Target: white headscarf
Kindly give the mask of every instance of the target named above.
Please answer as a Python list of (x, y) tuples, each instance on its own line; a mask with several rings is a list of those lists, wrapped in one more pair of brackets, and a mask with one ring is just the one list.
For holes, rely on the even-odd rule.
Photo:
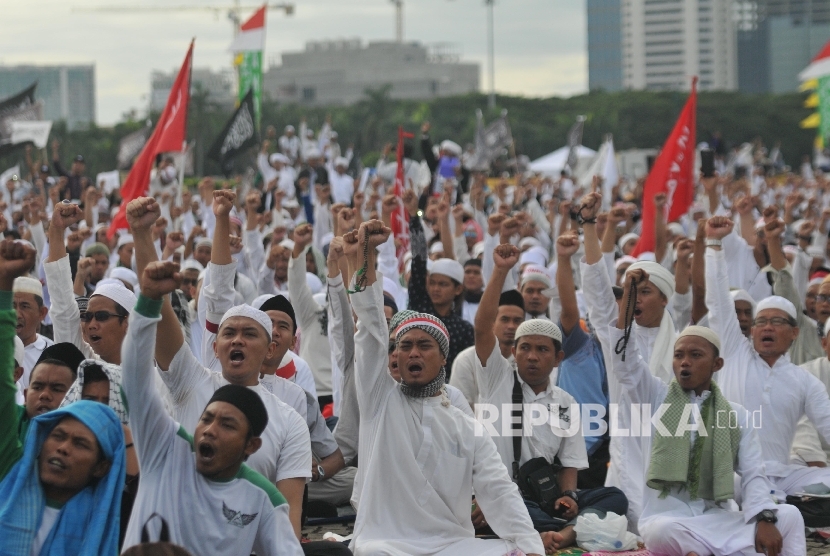
[[(672, 362), (674, 346), (676, 339), (676, 333), (673, 321), (668, 310), (664, 308), (658, 333), (653, 346), (649, 361), (649, 367), (652, 374), (667, 384), (674, 378)], [(637, 269), (645, 271), (648, 275), (649, 281), (663, 293), (670, 302), (675, 292), (675, 281), (673, 275), (660, 264), (648, 261), (639, 261), (628, 266), (627, 273)]]

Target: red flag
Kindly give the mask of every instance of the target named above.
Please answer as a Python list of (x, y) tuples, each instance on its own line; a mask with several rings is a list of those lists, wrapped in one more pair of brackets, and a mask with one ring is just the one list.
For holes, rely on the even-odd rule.
[(633, 257), (645, 252), (653, 252), (655, 248), (655, 214), (654, 197), (659, 193), (667, 193), (667, 205), (668, 223), (677, 220), (688, 211), (694, 200), (694, 168), (696, 141), (696, 90), (697, 76), (693, 79), (691, 93), (672, 131), (647, 177), (644, 188), (642, 205), (642, 229), (640, 238), (632, 253)]
[(398, 141), (396, 153), (397, 168), (396, 171), (394, 195), (399, 198), (399, 204), (398, 209), (392, 220), (392, 230), (395, 238), (398, 242), (397, 254), (399, 263), (402, 262), (404, 253), (409, 250), (409, 216), (403, 204), (403, 194), (405, 190), (404, 177), (404, 139), (414, 137), (414, 135), (403, 131), (403, 127), (399, 125), (398, 136)]
[(132, 200), (145, 194), (148, 189), (151, 171), (157, 155), (164, 152), (182, 152), (186, 136), (187, 113), (189, 101), (192, 57), (194, 43), (192, 41), (178, 75), (173, 85), (166, 105), (151, 136), (145, 144), (120, 190), (122, 200), (118, 212), (111, 222), (107, 234), (110, 239), (119, 230), (127, 229), (126, 206)]

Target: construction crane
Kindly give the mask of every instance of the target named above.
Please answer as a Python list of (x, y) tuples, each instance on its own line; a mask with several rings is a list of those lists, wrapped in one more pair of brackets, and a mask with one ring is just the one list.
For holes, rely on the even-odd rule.
[(389, 0), (395, 5), (396, 13), (396, 42), (400, 44), (403, 42), (403, 0)]
[[(234, 0), (233, 5), (198, 6), (190, 5), (158, 6), (119, 6), (73, 7), (71, 11), (76, 13), (93, 12), (125, 13), (171, 11), (207, 11), (212, 12), (217, 16), (226, 11), (228, 19), (234, 24), (234, 34), (238, 33), (241, 23), (241, 12), (259, 9), (263, 5), (241, 5), (239, 0)], [(296, 5), (289, 3), (267, 4), (268, 10), (283, 10), (287, 16), (293, 15)]]

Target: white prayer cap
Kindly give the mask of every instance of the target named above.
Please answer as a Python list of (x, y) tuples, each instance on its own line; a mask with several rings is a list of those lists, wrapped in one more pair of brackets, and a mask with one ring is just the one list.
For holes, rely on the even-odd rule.
[(131, 284), (134, 288), (137, 287), (139, 282), (137, 274), (132, 270), (125, 267), (116, 267), (111, 270), (109, 278), (121, 280)]
[(340, 156), (342, 157), (336, 157), (334, 162), (334, 166), (337, 167), (339, 166), (348, 167), (349, 163), (348, 159), (345, 159), (347, 158)]
[(123, 246), (130, 243), (134, 243), (134, 237), (130, 234), (124, 234), (120, 235), (117, 243), (116, 250), (120, 249)]
[(335, 139), (338, 138), (338, 134), (336, 131), (332, 130), (330, 133), (330, 137), (331, 139)]
[(434, 254), (443, 253), (444, 249), (443, 244), (441, 241), (437, 241), (431, 245), (429, 251), (430, 254)]
[(628, 255), (624, 255), (615, 261), (615, 269), (619, 269), (619, 267), (625, 264), (633, 264), (639, 261), (636, 258)]
[(224, 322), (230, 318), (239, 316), (249, 318), (258, 323), (266, 332), (269, 342), (272, 338), (272, 323), (269, 316), (264, 312), (246, 304), (241, 304), (233, 307), (226, 312), (222, 317), (219, 324), (219, 329)]
[(763, 311), (769, 309), (778, 309), (788, 314), (793, 319), (797, 319), (797, 313), (794, 305), (788, 300), (780, 296), (774, 295), (761, 300), (757, 305), (756, 314), (759, 314)]
[(543, 248), (539, 247), (532, 247), (520, 255), (519, 263), (520, 267), (526, 264), (536, 265), (542, 267), (547, 267), (547, 254)]
[(656, 255), (654, 252), (646, 251), (648, 252), (644, 252), (637, 256), (637, 260), (639, 261), (652, 262), (656, 262)]
[(321, 156), (320, 150), (316, 148), (310, 148), (305, 154), (306, 159), (317, 158)]
[(433, 262), (430, 272), (432, 274), (438, 274), (447, 276), (454, 280), (459, 284), (463, 283), (464, 277), (464, 271), (463, 267), (459, 262), (452, 259), (442, 258)]
[(825, 257), (825, 253), (823, 249), (819, 246), (809, 246), (806, 251), (809, 256), (813, 258), (819, 258), (823, 259)]
[(294, 132), (295, 130), (294, 126), (292, 125), (286, 125), (284, 129), (286, 133), (287, 132)]
[(541, 242), (534, 237), (525, 237), (520, 240), (517, 247), (521, 250), (528, 248), (537, 246), (541, 246)]
[(121, 281), (113, 279), (106, 279), (100, 281), (91, 297), (99, 295), (106, 297), (110, 299), (119, 305), (129, 313), (132, 313), (137, 301), (135, 294), (128, 289)]
[(43, 298), (43, 286), (39, 280), (25, 276), (18, 276), (13, 283), (13, 293), (29, 293)]
[(720, 341), (716, 333), (712, 329), (701, 326), (693, 325), (685, 328), (677, 337), (675, 344), (682, 338), (686, 336), (695, 336), (700, 337), (708, 341), (717, 348), (719, 352), (721, 348)]
[(311, 129), (307, 129), (306, 132), (306, 136), (309, 137), (313, 137), (314, 133), (315, 132)]
[(98, 223), (93, 229), (93, 238), (100, 231), (108, 228), (108, 224), (104, 223)]
[(639, 240), (640, 235), (633, 233), (627, 233), (620, 238), (618, 242), (619, 249), (622, 249), (625, 244), (632, 240)]
[(25, 351), (25, 347), (21, 339), (16, 335), (14, 337), (14, 358), (17, 365), (22, 367), (24, 365)]
[(786, 254), (796, 255), (797, 254), (799, 250), (797, 246), (793, 245), (784, 245), (782, 251)]
[(655, 262), (647, 261), (639, 261), (630, 265), (627, 270), (626, 274), (638, 269), (645, 271), (648, 276), (650, 282), (664, 294), (667, 299), (671, 299), (672, 295), (674, 294), (676, 285), (674, 276), (666, 269), (661, 265)]
[(316, 294), (322, 291), (323, 287), (322, 281), (320, 279), (317, 275), (310, 272), (306, 272), (306, 281), (308, 286), (311, 291), (312, 295)]
[(213, 244), (213, 242), (211, 238), (210, 238), (204, 237), (206, 238), (202, 238), (195, 244), (195, 249), (197, 249), (201, 247), (208, 247), (212, 248)]
[(462, 148), (456, 143), (450, 140), (443, 140), (440, 145), (441, 150), (447, 151), (449, 153), (454, 156), (460, 156), (462, 153)]
[(273, 164), (279, 162), (285, 164), (291, 163), (287, 156), (286, 156), (281, 153), (272, 153), (269, 158), (269, 162)]
[(556, 341), (561, 345), (562, 343), (562, 334), (560, 329), (556, 324), (548, 319), (535, 319), (527, 320), (520, 324), (516, 330), (513, 340), (517, 340), (523, 336), (538, 335), (549, 337)]
[(183, 261), (180, 269), (182, 272), (186, 270), (194, 269), (201, 273), (201, 272), (205, 270), (204, 266), (195, 259), (190, 258)]
[(279, 243), (279, 245), (286, 248), (290, 250), (294, 250), (295, 243), (293, 240), (289, 239), (286, 238)]
[(667, 225), (667, 230), (673, 234), (677, 236), (681, 236), (685, 237), (686, 233), (682, 225), (676, 222), (672, 222)]
[(483, 255), (484, 249), (484, 243), (482, 240), (481, 242), (477, 242), (473, 247), (472, 254), (473, 258), (477, 258)]
[(530, 264), (523, 271), (521, 277), (521, 286), (522, 286), (531, 281), (535, 281), (544, 284), (547, 288), (551, 288), (551, 281), (550, 276), (546, 268), (540, 265)]
[(820, 276), (818, 277), (812, 278), (808, 283), (808, 288), (814, 285), (818, 285), (822, 284), (824, 280), (824, 276)]
[(291, 197), (283, 200), (282, 205), (282, 207), (287, 209), (290, 208), (297, 208), (299, 207), (299, 203), (296, 197)]
[(744, 301), (750, 303), (752, 307), (752, 312), (753, 318), (757, 311), (757, 304), (755, 300), (750, 296), (746, 290), (741, 289), (731, 290), (730, 295), (732, 296), (733, 302), (740, 301)]

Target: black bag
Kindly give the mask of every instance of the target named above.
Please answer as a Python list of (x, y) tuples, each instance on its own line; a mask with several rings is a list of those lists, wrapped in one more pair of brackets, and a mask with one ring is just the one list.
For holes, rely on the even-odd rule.
[[(523, 419), (523, 409), (513, 410), (513, 429), (519, 432), (513, 436), (514, 459), (513, 464), (514, 480), (517, 484), (523, 497), (538, 504), (542, 510), (550, 516), (555, 517), (561, 512), (554, 509), (555, 503), (561, 496), (558, 479), (561, 466), (556, 461), (552, 464), (542, 457), (533, 458), (520, 467), (522, 435)], [(513, 406), (523, 407), (523, 398), (520, 381), (515, 373), (512, 397)]]
[(805, 526), (815, 528), (830, 527), (830, 500), (803, 496), (786, 496), (786, 502), (798, 508), (803, 517)]

